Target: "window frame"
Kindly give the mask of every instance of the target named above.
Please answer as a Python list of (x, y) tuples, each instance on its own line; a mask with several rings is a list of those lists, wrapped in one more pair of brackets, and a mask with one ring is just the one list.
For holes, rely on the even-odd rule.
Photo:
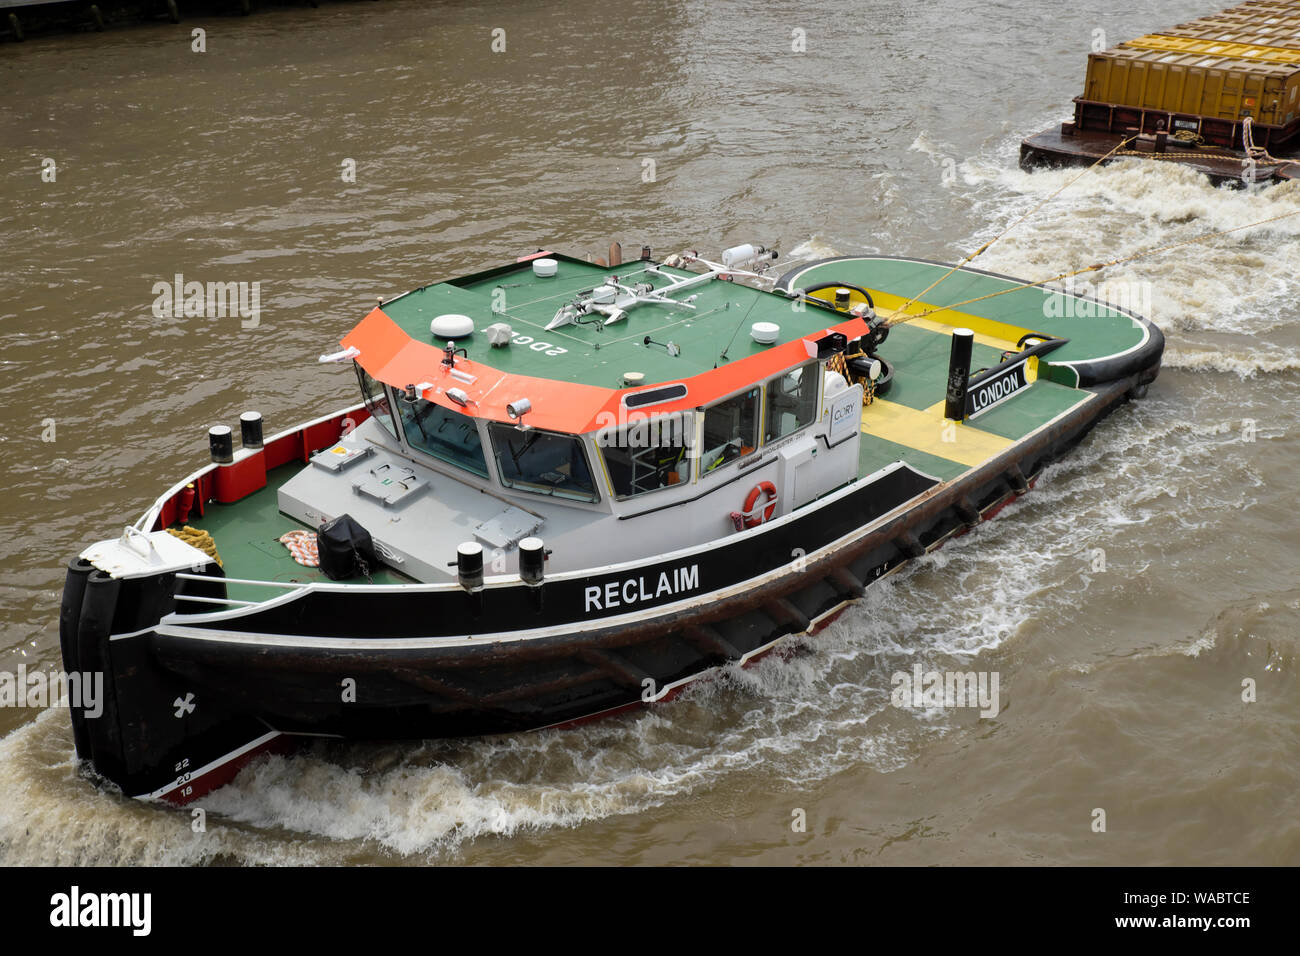
[[(510, 491), (538, 495), (543, 497), (589, 504), (598, 504), (601, 500), (596, 471), (587, 450), (587, 442), (584, 435), (549, 430), (530, 427), (521, 431), (518, 426), (507, 422), (485, 421), (485, 429), (497, 478), (501, 486)], [(499, 458), (503, 452), (497, 446), (497, 432), (500, 428), (526, 435), (530, 433), (550, 436), (568, 440), (577, 446), (583, 458), (591, 488), (590, 496), (569, 490), (562, 490), (557, 485), (519, 484), (508, 476)]]
[[(765, 384), (754, 384), (705, 406), (700, 410), (699, 417), (700, 452), (696, 467), (699, 479), (701, 480), (758, 451), (762, 446), (766, 391)], [(751, 392), (755, 393), (756, 405), (754, 424), (753, 444), (750, 452), (740, 454), (728, 461), (719, 460), (711, 465), (705, 466), (705, 457), (712, 451), (706, 448), (704, 444), (709, 412), (723, 405), (748, 396)], [(720, 446), (725, 449), (726, 445)]]
[(378, 419), (383, 424), (382, 416), (376, 411), (374, 397), (368, 393), (365, 384), (366, 378), (378, 386), (387, 404), (387, 423), (386, 430), (395, 441), (402, 442), (402, 430), (399, 426), (394, 407), (395, 398), (394, 391), (390, 386), (371, 375), (354, 359), (353, 364), (361, 392), (364, 404), (372, 418)]
[[(611, 495), (614, 501), (629, 501), (671, 488), (679, 488), (692, 484), (695, 477), (695, 468), (692, 460), (691, 445), (694, 441), (699, 417), (696, 412), (677, 412), (648, 417), (642, 420), (633, 421), (597, 434), (595, 442)], [(660, 422), (672, 415), (679, 416), (682, 426), (682, 454), (677, 463), (682, 466), (675, 469), (680, 478), (677, 483), (663, 483), (656, 487), (626, 494), (620, 494), (613, 479), (608, 452), (612, 449), (628, 453), (630, 459), (632, 455), (631, 445), (611, 444), (601, 439), (602, 434), (611, 435), (616, 438), (625, 436), (634, 429), (655, 427), (652, 423)], [(675, 447), (656, 444), (656, 448)]]
[[(816, 424), (820, 419), (824, 411), (822, 398), (825, 373), (823, 363), (816, 359), (811, 359), (805, 363), (786, 369), (779, 375), (767, 380), (763, 386), (763, 420), (761, 429), (762, 437), (761, 447), (780, 441)], [(815, 392), (810, 407), (811, 418), (807, 421), (785, 434), (768, 438), (769, 427), (772, 411), (769, 396), (769, 388), (797, 369), (812, 370)]]
[(479, 447), (482, 463), (482, 472), (462, 461), (441, 455), (411, 440), (407, 431), (406, 424), (400, 412), (395, 409), (395, 416), (401, 427), (401, 441), (409, 451), (423, 455), (433, 460), (484, 480), (491, 481), (492, 477), (483, 441), (483, 434), (479, 426), (479, 420), (474, 417), (454, 410), (435, 402), (419, 397), (413, 402), (408, 402), (394, 387), (393, 392), (393, 400), (413, 406), (420, 402), (433, 406), (446, 415), (457, 415), (471, 424), (479, 438)]

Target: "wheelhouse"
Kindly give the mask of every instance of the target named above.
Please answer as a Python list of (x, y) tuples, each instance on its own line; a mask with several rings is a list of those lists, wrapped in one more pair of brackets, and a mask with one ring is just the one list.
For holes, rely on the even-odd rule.
[(823, 431), (830, 381), (837, 392), (847, 385), (826, 363), (869, 330), (861, 310), (850, 313), (731, 283), (718, 267), (701, 275), (645, 259), (610, 270), (550, 254), (501, 269), (410, 292), (376, 308), (342, 343), (353, 359), (364, 402), (389, 441), (411, 459), (464, 483), (531, 507), (545, 499), (558, 507), (595, 508), (620, 514), (640, 509), (640, 498), (703, 495), (803, 432)]
[[(806, 359), (752, 386), (691, 409), (656, 413), (634, 409), (627, 412), (625, 424), (578, 433), (536, 428), (521, 422), (501, 422), (475, 416), (470, 410), (456, 410), (372, 377), (360, 363), (354, 363), (363, 400), (371, 416), (410, 457), (470, 484), (493, 486), (503, 491), (579, 503), (622, 502), (655, 492), (683, 488), (730, 472), (730, 467), (810, 427), (822, 417), (827, 375), (820, 361)], [(831, 371), (829, 382), (842, 388), (844, 381)]]

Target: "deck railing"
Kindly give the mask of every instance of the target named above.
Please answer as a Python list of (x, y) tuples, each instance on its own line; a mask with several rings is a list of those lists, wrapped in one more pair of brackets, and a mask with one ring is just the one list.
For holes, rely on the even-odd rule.
[[(175, 578), (207, 583), (220, 582), (226, 584), (234, 584), (278, 588), (287, 590), (309, 588), (311, 583), (274, 581), (233, 578), (219, 578), (197, 574), (177, 573)], [(242, 600), (230, 598), (218, 598), (195, 595), (178, 594), (174, 596), (177, 601), (187, 601), (231, 607), (241, 607), (254, 606), (264, 602)]]

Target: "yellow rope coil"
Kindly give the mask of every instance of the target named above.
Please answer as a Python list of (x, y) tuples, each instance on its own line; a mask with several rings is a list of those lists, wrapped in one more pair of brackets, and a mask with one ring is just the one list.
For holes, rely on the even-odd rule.
[[(1160, 153), (1144, 152), (1130, 149), (1121, 151), (1121, 155), (1128, 155), (1151, 159), (1164, 159), (1168, 160), (1177, 159), (1241, 159), (1241, 155), (1228, 152), (1170, 152)], [(1256, 160), (1261, 165), (1276, 165), (1295, 161), (1278, 159), (1264, 154), (1264, 161)]]
[(169, 533), (210, 556), (221, 567), (225, 567), (218, 553), (214, 538), (208, 531), (195, 528), (185, 524), (182, 528), (170, 527), (166, 529)]

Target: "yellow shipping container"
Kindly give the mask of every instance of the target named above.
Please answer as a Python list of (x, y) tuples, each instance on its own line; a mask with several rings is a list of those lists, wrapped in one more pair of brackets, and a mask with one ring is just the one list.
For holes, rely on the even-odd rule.
[(1265, 0), (1265, 2), (1246, 2), (1222, 11), (1220, 13), (1241, 16), (1253, 16), (1262, 18), (1291, 15), (1300, 10), (1300, 4), (1275, 0)]
[(1090, 56), (1083, 99), (1103, 103), (1236, 121), (1248, 116), (1261, 125), (1285, 126), (1296, 118), (1300, 81), (1300, 67), (1213, 56), (1153, 50), (1119, 48)]
[(1293, 0), (1245, 0), (1247, 1), (1230, 8), (1222, 12), (1245, 13), (1260, 11), (1266, 13), (1280, 11), (1286, 12), (1300, 7), (1300, 3)]
[(1250, 31), (1262, 34), (1291, 33), (1300, 27), (1300, 9), (1293, 12), (1281, 13), (1265, 16), (1258, 12), (1250, 14), (1242, 14), (1227, 12), (1204, 18), (1193, 22), (1207, 26), (1220, 26), (1225, 30)]
[(1280, 47), (1286, 49), (1300, 49), (1300, 33), (1266, 35), (1234, 30), (1225, 30), (1221, 27), (1209, 28), (1183, 25), (1160, 31), (1156, 36), (1182, 37), (1214, 42)]
[(1275, 42), (1263, 42), (1265, 38), (1255, 38), (1262, 41), (1258, 43), (1231, 42), (1224, 38), (1214, 39), (1158, 34), (1145, 36), (1120, 44), (1120, 49), (1137, 49), (1247, 60), (1253, 62), (1300, 66), (1300, 48), (1289, 48), (1277, 44), (1287, 42), (1300, 45), (1300, 41), (1282, 40)]

